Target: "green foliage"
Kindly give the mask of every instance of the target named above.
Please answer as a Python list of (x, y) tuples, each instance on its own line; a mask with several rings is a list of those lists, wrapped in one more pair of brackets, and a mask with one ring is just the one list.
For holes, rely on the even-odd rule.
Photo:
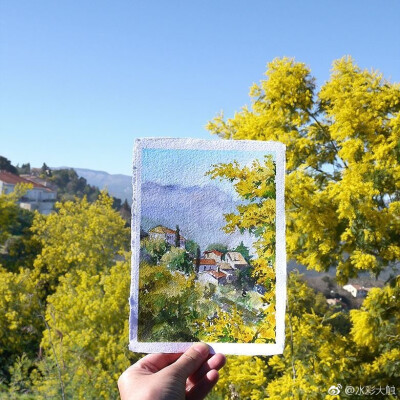
[(234, 249), (232, 250), (235, 252), (239, 252), (245, 259), (248, 263), (249, 263), (252, 257), (250, 254), (249, 249), (249, 248), (244, 245), (243, 241), (241, 241), (241, 243)]
[(6, 158), (2, 156), (0, 156), (0, 170), (4, 170), (11, 173), (19, 175), (16, 167), (11, 164), (11, 161)]
[(161, 264), (166, 265), (169, 269), (173, 270), (177, 270), (182, 272), (188, 275), (194, 272), (194, 268), (192, 259), (187, 251), (178, 247), (172, 247), (169, 251), (162, 256), (161, 260)]
[(175, 247), (180, 247), (180, 230), (178, 225), (176, 225), (175, 238)]
[(228, 251), (228, 247), (226, 245), (219, 243), (213, 243), (209, 245), (208, 245), (206, 249), (207, 250), (216, 250), (222, 252), (224, 254)]
[[(98, 198), (100, 194), (100, 190), (96, 187), (92, 186), (88, 184), (85, 178), (79, 177), (74, 169), (61, 169), (52, 171), (52, 175), (49, 179), (49, 181), (57, 186), (57, 193), (58, 199), (64, 201), (69, 200), (73, 200), (75, 196), (79, 198), (86, 196), (89, 202), (94, 202)], [(44, 177), (48, 177), (47, 175)]]
[(18, 164), (16, 167), (17, 170), (19, 175), (26, 174), (30, 174), (31, 172), (31, 168), (30, 163), (24, 163), (26, 164), (22, 164), (19, 168)]
[(169, 251), (170, 247), (170, 246), (165, 240), (161, 239), (153, 239), (147, 238), (142, 241), (141, 242), (141, 246), (151, 258), (152, 262), (159, 263), (162, 257)]
[(192, 257), (196, 257), (197, 253), (197, 248), (198, 250), (199, 246), (195, 241), (191, 240), (186, 240), (185, 244), (185, 248), (189, 253)]
[(143, 263), (140, 267), (140, 287), (139, 295), (140, 309), (138, 335), (141, 341), (195, 341), (199, 340), (195, 337), (196, 329), (193, 321), (199, 317), (199, 310), (198, 310), (200, 295), (199, 288), (195, 286), (194, 275), (187, 276), (175, 270), (172, 270), (163, 265), (156, 266)]

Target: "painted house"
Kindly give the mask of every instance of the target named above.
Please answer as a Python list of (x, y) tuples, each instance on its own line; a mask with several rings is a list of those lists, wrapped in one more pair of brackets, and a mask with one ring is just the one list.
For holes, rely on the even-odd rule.
[(248, 267), (249, 265), (241, 253), (231, 251), (233, 252), (227, 252), (225, 256), (225, 261), (231, 265), (232, 269), (243, 269)]
[[(215, 260), (213, 259), (207, 259), (203, 258), (205, 259), (200, 259), (199, 266), (199, 273), (206, 271), (212, 270), (216, 271), (217, 269), (217, 264)], [(197, 262), (196, 258), (193, 262), (195, 268), (196, 268)]]
[(226, 284), (228, 282), (226, 274), (220, 271), (217, 271), (212, 270), (208, 271), (205, 271), (198, 274), (198, 280), (205, 283), (211, 283), (217, 286)]
[(230, 264), (226, 262), (222, 262), (217, 265), (217, 271), (219, 271), (225, 273), (227, 276), (227, 282), (231, 283), (237, 280), (237, 270), (234, 270)]
[(214, 250), (209, 250), (204, 252), (204, 258), (207, 259), (213, 259), (217, 262), (221, 262), (222, 260), (223, 253), (217, 250), (213, 249)]
[(23, 197), (18, 200), (18, 203), (21, 208), (31, 211), (37, 210), (40, 213), (46, 215), (50, 214), (53, 210), (57, 195), (56, 191), (44, 185), (24, 178), (10, 172), (1, 170), (0, 173), (0, 193), (4, 194), (8, 194), (14, 191), (17, 184), (28, 184), (32, 187), (27, 191)]
[(357, 284), (349, 284), (344, 286), (343, 285), (343, 289), (349, 292), (353, 297), (358, 298), (362, 297), (366, 297), (367, 293), (368, 293), (369, 289), (364, 287)]
[[(149, 235), (150, 239), (160, 239), (164, 240), (172, 246), (175, 246), (176, 232), (176, 231), (161, 225), (159, 225), (149, 230)], [(180, 248), (185, 248), (186, 240), (180, 233)]]

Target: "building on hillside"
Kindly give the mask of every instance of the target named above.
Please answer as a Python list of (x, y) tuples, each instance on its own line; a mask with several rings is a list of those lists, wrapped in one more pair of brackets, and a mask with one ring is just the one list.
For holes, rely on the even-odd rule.
[(222, 260), (223, 253), (217, 250), (213, 249), (214, 250), (209, 250), (204, 252), (204, 258), (207, 259), (213, 259), (217, 262), (221, 262)]
[(237, 280), (238, 275), (238, 271), (233, 269), (231, 265), (228, 263), (226, 262), (222, 262), (217, 264), (217, 271), (219, 271), (225, 273), (227, 276), (227, 282), (231, 283)]
[(342, 302), (340, 298), (330, 298), (326, 299), (326, 301), (329, 306), (336, 307), (342, 307)]
[(18, 203), (21, 208), (31, 211), (37, 210), (39, 213), (47, 215), (53, 211), (57, 196), (57, 192), (54, 190), (41, 184), (34, 182), (9, 172), (1, 170), (0, 173), (0, 193), (4, 194), (8, 194), (14, 191), (17, 184), (28, 184), (32, 186), (32, 188), (28, 190), (23, 197), (19, 199)]
[(248, 267), (249, 265), (241, 253), (230, 251), (232, 252), (227, 252), (225, 256), (225, 262), (229, 263), (231, 265), (232, 269), (243, 269)]
[[(160, 239), (164, 240), (172, 246), (175, 246), (176, 235), (176, 231), (161, 225), (157, 225), (159, 226), (154, 227), (149, 230), (149, 235), (150, 239)], [(186, 240), (180, 233), (179, 237), (180, 241), (180, 248), (185, 248)]]
[(343, 285), (343, 289), (349, 292), (352, 296), (356, 298), (365, 297), (370, 289), (368, 288), (366, 288), (357, 284), (349, 284), (344, 286)]
[[(216, 271), (217, 269), (217, 264), (215, 260), (213, 259), (200, 259), (199, 266), (199, 273), (202, 272), (212, 270)], [(195, 269), (197, 264), (197, 260), (196, 258), (193, 262)]]
[(44, 179), (32, 174), (22, 174), (19, 176), (30, 181), (33, 183), (37, 183), (38, 184), (46, 187), (51, 189), (55, 191), (57, 190), (57, 186), (55, 184), (51, 183), (50, 183)]
[(217, 286), (226, 284), (228, 282), (226, 274), (220, 271), (208, 270), (210, 271), (205, 271), (198, 274), (198, 280), (201, 282), (207, 283), (211, 283)]

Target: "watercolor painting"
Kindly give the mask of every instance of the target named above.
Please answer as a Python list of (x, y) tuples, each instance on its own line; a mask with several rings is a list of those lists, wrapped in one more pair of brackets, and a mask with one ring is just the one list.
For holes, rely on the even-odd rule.
[(215, 344), (277, 344), (276, 292), (277, 240), (277, 153), (283, 155), (280, 145), (256, 146), (251, 142), (229, 141), (195, 141), (178, 139), (148, 140), (141, 141), (140, 149), (136, 149), (135, 172), (136, 195), (134, 208), (133, 263), (134, 270), (131, 324), (134, 324), (133, 341), (144, 344), (165, 343), (175, 344), (202, 341)]

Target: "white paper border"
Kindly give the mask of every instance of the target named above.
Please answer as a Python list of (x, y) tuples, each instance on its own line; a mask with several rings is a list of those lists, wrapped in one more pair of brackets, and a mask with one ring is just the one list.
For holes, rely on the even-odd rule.
[(147, 138), (145, 139), (136, 139), (134, 147), (132, 184), (133, 188), (131, 249), (132, 249), (131, 270), (131, 288), (129, 301), (130, 305), (129, 330), (129, 347), (130, 351), (147, 353), (172, 352), (180, 353), (185, 351), (194, 343), (190, 342), (139, 342), (137, 337), (138, 317), (139, 260), (140, 251), (141, 185), (142, 149), (149, 148), (178, 149), (223, 150), (261, 151), (275, 151), (276, 171), (276, 267), (276, 303), (275, 307), (276, 327), (276, 342), (271, 344), (253, 343), (213, 343), (207, 342), (211, 349), (211, 353), (218, 353), (241, 355), (271, 355), (283, 353), (285, 337), (286, 278), (285, 212), (284, 194), (285, 176), (285, 145), (279, 142), (243, 140), (216, 140), (159, 138)]

